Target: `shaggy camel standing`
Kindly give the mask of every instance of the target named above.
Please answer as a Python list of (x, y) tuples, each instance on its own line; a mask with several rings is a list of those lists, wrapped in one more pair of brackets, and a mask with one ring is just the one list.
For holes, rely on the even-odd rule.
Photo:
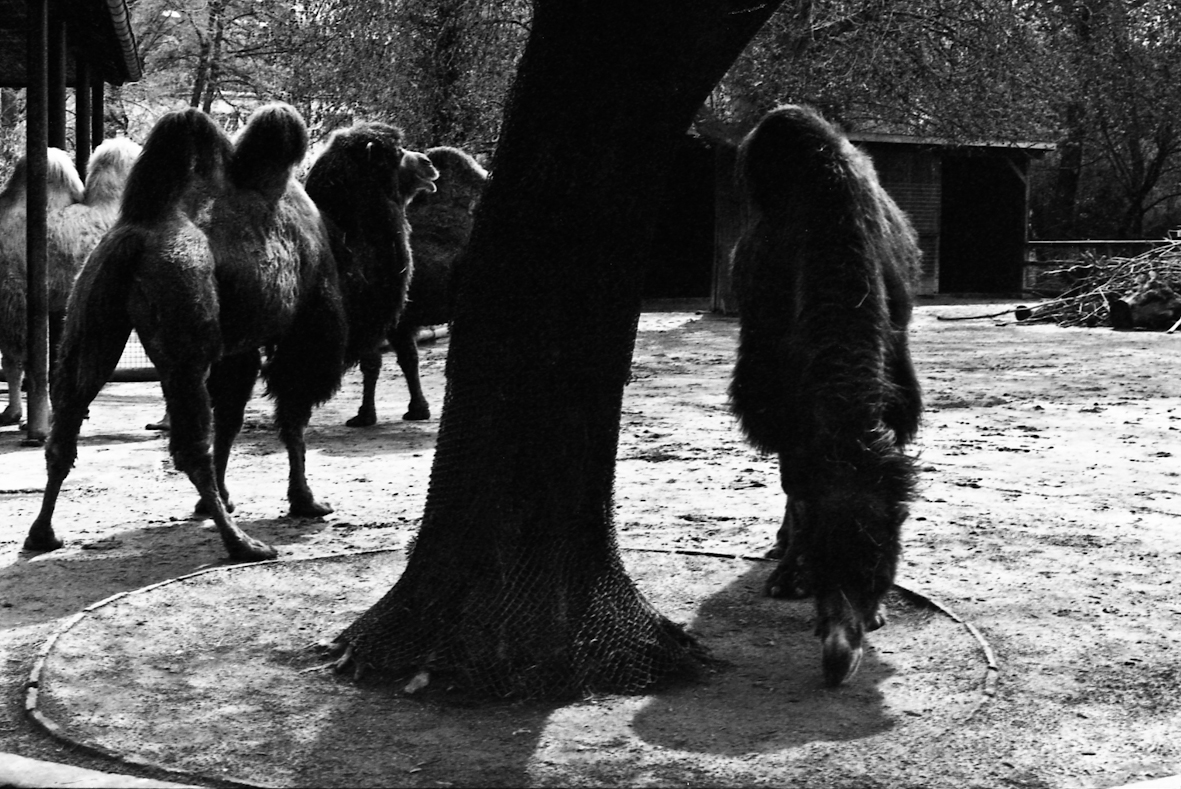
[[(417, 276), (410, 249), (410, 229), (406, 222), (405, 207), (417, 192), (434, 192), (439, 173), (425, 154), (402, 150), (402, 132), (395, 126), (378, 122), (363, 122), (333, 134), (327, 146), (312, 165), (305, 180), (306, 190), (328, 222), (349, 325), (347, 366), (361, 361), (363, 371), (368, 360), (376, 355), (380, 362), (380, 345), (401, 316), (411, 282)], [(397, 174), (393, 182), (388, 179), (391, 169)], [(387, 160), (377, 158), (385, 153), (393, 157)]]
[[(22, 156), (0, 196), (0, 348), (3, 370), (8, 386), (8, 403), (0, 418), (0, 425), (18, 424), (24, 416), (20, 392), (27, 344), (27, 160)], [(48, 222), (51, 234), (57, 216), (67, 208), (83, 201), (86, 195), (85, 188), (69, 155), (58, 148), (48, 148), (47, 200)], [(50, 333), (52, 338), (61, 324), (62, 311), (76, 268), (67, 275), (58, 276), (51, 255), (49, 266)]]
[(806, 108), (787, 106), (767, 114), (739, 148), (738, 177), (745, 204), (745, 225), (733, 252), (733, 279), (740, 317), (739, 353), (730, 390), (733, 407), (751, 444), (779, 456), (782, 487), (788, 498), (775, 555), (782, 558), (766, 584), (768, 594), (779, 597), (815, 595), (824, 677), (835, 686), (854, 674), (862, 660), (864, 633), (885, 624), (880, 604), (893, 582), (900, 546), (900, 531), (915, 484), (914, 461), (902, 451), (918, 430), (921, 411), (920, 389), (908, 352), (907, 327), (912, 310), (909, 288), (920, 258), (915, 235), (908, 221), (879, 184), (871, 162), (818, 114)]
[[(410, 227), (414, 269), (405, 307), (388, 338), (409, 391), (410, 403), (403, 420), (424, 420), (430, 417), (429, 405), (423, 393), (419, 376), (417, 334), (419, 327), (448, 323), (451, 319), (450, 291), (452, 267), (470, 237), (475, 206), (484, 189), (489, 174), (468, 154), (455, 147), (434, 147), (425, 152), (439, 173), (433, 189), (415, 194), (405, 211)], [(375, 349), (359, 359), (363, 382), (363, 398), (357, 414), (346, 423), (357, 428), (376, 424), (375, 391), (382, 364), (381, 350)]]
[[(231, 558), (246, 561), (274, 558), (276, 549), (246, 534), (231, 520), (232, 502), (224, 479), (229, 453), (260, 370), (275, 404), (275, 420), (290, 461), (288, 496), (291, 516), (322, 516), (332, 508), (315, 500), (306, 482), (304, 433), (313, 408), (336, 392), (342, 376), (347, 327), (327, 231), (318, 210), (292, 175), (307, 149), (307, 130), (299, 114), (284, 104), (261, 107), (251, 117), (236, 146), (208, 116), (194, 109), (169, 113), (155, 125), (129, 178), (118, 222), (86, 262), (72, 294), (51, 394), (55, 415), (46, 450), (48, 477), (41, 510), (30, 529), (25, 549), (49, 551), (62, 545), (51, 524), (55, 502), (77, 454), (77, 436), (88, 407), (115, 368), (131, 330), (135, 329), (159, 374), (172, 424), (169, 448), (177, 468), (186, 473), (200, 494), (199, 509), (213, 518)], [(381, 151), (379, 156), (397, 161), (401, 151)], [(264, 368), (259, 349), (270, 351)]]

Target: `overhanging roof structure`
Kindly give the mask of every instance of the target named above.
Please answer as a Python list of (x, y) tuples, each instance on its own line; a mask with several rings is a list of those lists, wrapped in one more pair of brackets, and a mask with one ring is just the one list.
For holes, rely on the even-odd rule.
[[(66, 27), (66, 84), (73, 85), (77, 62), (82, 59), (90, 64), (94, 79), (114, 85), (138, 81), (142, 73), (126, 0), (61, 0), (51, 3), (51, 12), (60, 16)], [(28, 83), (28, 0), (0, 0), (0, 87), (24, 88)]]

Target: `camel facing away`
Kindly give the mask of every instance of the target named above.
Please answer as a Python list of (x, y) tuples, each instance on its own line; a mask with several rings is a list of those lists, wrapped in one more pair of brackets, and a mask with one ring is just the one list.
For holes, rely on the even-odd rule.
[[(72, 291), (51, 391), (54, 419), (45, 449), (48, 475), (42, 506), (24, 543), (27, 550), (53, 550), (62, 544), (52, 525), (54, 506), (77, 455), (77, 435), (90, 405), (115, 368), (133, 328), (158, 372), (172, 424), (168, 448), (178, 469), (185, 472), (200, 494), (199, 511), (213, 518), (231, 559), (246, 561), (274, 558), (277, 550), (245, 533), (232, 519), (233, 504), (225, 481), (229, 454), (260, 371), (275, 405), (275, 420), (290, 461), (288, 497), (292, 517), (317, 517), (332, 510), (316, 500), (306, 482), (304, 433), (313, 408), (333, 395), (342, 378), (347, 327), (329, 239), (320, 213), (292, 174), (308, 147), (304, 120), (290, 106), (272, 103), (255, 111), (235, 146), (210, 117), (194, 109), (167, 113), (155, 125), (129, 177), (118, 221), (87, 260)], [(263, 366), (261, 348), (269, 350)]]

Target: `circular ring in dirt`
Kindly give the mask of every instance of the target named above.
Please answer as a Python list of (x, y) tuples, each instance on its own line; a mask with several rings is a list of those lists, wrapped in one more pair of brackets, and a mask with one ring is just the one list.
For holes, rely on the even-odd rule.
[(45, 645), (30, 678), (28, 710), (54, 736), (122, 762), (152, 766), (181, 776), (241, 785), (298, 786), (495, 786), (662, 783), (744, 785), (772, 769), (779, 784), (835, 786), (869, 776), (885, 781), (905, 762), (910, 770), (935, 741), (964, 722), (990, 693), (997, 665), (976, 629), (929, 599), (900, 589), (889, 595), (889, 626), (872, 634), (862, 668), (849, 683), (833, 691), (823, 686), (810, 602), (773, 600), (759, 594), (768, 563), (741, 557), (686, 552), (623, 550), (629, 573), (658, 610), (696, 634), (723, 663), (702, 682), (647, 696), (601, 696), (570, 704), (448, 704), (408, 697), (392, 686), (359, 686), (320, 667), (326, 658), (312, 646), (337, 634), (388, 590), (405, 565), (402, 551), (384, 551), (216, 568), (119, 595), (89, 607), (66, 623)]

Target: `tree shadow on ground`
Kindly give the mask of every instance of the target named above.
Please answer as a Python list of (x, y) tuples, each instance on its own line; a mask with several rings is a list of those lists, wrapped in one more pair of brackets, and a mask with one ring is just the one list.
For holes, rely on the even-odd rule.
[(703, 601), (688, 627), (721, 663), (700, 682), (655, 694), (632, 721), (632, 730), (647, 743), (664, 748), (730, 756), (778, 751), (817, 741), (846, 741), (871, 736), (890, 729), (895, 724), (884, 708), (880, 687), (895, 671), (880, 659), (870, 643), (857, 676), (834, 690), (823, 685), (818, 638), (814, 637), (813, 601), (774, 600), (761, 595), (761, 586), (772, 564), (750, 561), (748, 570)]

